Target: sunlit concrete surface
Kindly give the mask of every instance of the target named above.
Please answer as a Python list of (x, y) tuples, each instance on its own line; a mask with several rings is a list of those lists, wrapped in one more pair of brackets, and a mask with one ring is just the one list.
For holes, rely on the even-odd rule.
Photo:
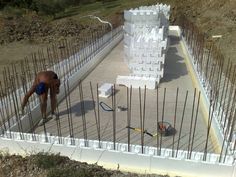
[[(179, 42), (176, 32), (170, 32), (170, 44), (165, 63), (164, 76), (159, 85), (158, 92), (158, 118), (157, 115), (157, 90), (147, 90), (145, 117), (145, 130), (154, 134), (157, 132), (157, 117), (160, 122), (162, 118), (173, 125), (174, 119), (176, 92), (177, 87), (179, 87), (178, 103), (177, 107), (176, 124), (177, 133), (174, 138), (174, 148), (176, 150), (179, 136), (180, 134), (179, 149), (183, 150), (187, 150), (189, 146), (190, 125), (192, 114), (194, 87), (187, 67), (185, 63), (183, 51)], [(88, 139), (98, 139), (93, 103), (90, 88), (90, 81), (92, 82), (94, 95), (97, 109), (96, 84), (100, 86), (104, 83), (115, 83), (117, 75), (129, 75), (130, 72), (127, 65), (123, 62), (123, 42), (120, 42), (111, 52), (83, 81), (83, 90), (85, 105), (85, 116)], [(75, 138), (84, 138), (80, 100), (79, 93), (79, 87), (70, 93), (71, 108), (73, 125), (73, 130)], [(194, 139), (193, 150), (196, 151), (204, 151), (207, 131), (207, 127), (204, 120), (203, 113), (200, 106), (199, 110)], [(100, 108), (101, 132), (101, 140), (106, 141), (113, 141), (113, 112), (107, 112)], [(125, 111), (120, 112), (116, 111), (116, 141), (127, 143), (128, 139), (127, 120), (127, 112)], [(131, 120), (131, 126), (133, 127), (140, 128), (140, 106), (138, 89), (133, 89), (132, 99)], [(65, 99), (62, 103), (59, 104), (59, 111), (62, 136), (70, 136), (70, 133), (68, 119), (68, 112)], [(120, 86), (116, 86), (116, 106), (122, 106), (127, 107), (127, 88)], [(58, 133), (57, 124), (55, 120), (51, 120), (46, 123), (46, 130), (53, 135), (57, 135)], [(158, 137), (161, 142), (161, 147), (172, 148), (173, 142), (173, 136), (165, 137)], [(141, 144), (141, 136), (140, 132), (131, 130), (131, 144)], [(155, 138), (145, 134), (144, 139), (144, 144), (150, 146), (157, 146), (157, 136)], [(185, 98), (187, 89), (189, 91), (183, 123), (182, 130), (180, 131), (181, 122)], [(209, 140), (208, 147), (208, 152), (215, 152), (216, 147), (216, 143)], [(112, 104), (112, 97), (107, 98), (100, 98), (100, 100), (111, 106)], [(164, 88), (166, 88), (166, 96), (164, 114), (163, 113), (163, 102)], [(37, 133), (43, 133), (43, 126), (38, 126), (35, 131)], [(143, 111), (144, 92), (142, 89), (142, 115)], [(197, 97), (195, 101), (194, 118), (195, 118), (197, 103)]]

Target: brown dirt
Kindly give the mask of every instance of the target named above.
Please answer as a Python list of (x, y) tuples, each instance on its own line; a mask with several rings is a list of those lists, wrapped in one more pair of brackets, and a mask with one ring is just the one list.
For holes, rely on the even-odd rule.
[(117, 171), (106, 170), (102, 167), (95, 164), (90, 164), (74, 161), (66, 157), (55, 155), (44, 154), (40, 154), (23, 157), (15, 155), (11, 156), (5, 155), (0, 155), (0, 177), (170, 177), (167, 175), (159, 175), (155, 174), (151, 175), (142, 175), (131, 173), (123, 173), (117, 170)]
[(211, 39), (212, 35), (222, 35), (222, 39), (216, 39), (215, 41), (220, 48), (222, 53), (223, 53), (226, 59), (230, 58), (236, 64), (236, 56), (235, 58), (236, 53), (235, 49), (236, 45), (236, 0), (173, 0), (165, 0), (171, 4), (172, 4), (172, 22), (177, 22), (180, 13), (184, 14), (194, 22), (195, 22), (208, 39)]
[(61, 40), (62, 39), (73, 37), (78, 37), (81, 33), (87, 29), (93, 30), (90, 25), (81, 23), (78, 19), (70, 18), (66, 18), (64, 19), (51, 21), (43, 19), (43, 18), (35, 14), (27, 14), (26, 16), (20, 17), (14, 17), (9, 19), (5, 18), (2, 18), (3, 24), (1, 29), (0, 27), (0, 42), (2, 45), (14, 42), (23, 41), (27, 41), (38, 44), (41, 43), (49, 43)]

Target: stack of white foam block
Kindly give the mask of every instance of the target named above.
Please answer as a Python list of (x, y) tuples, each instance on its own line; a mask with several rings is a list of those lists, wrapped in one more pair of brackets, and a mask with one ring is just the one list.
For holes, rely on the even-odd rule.
[[(144, 82), (147, 87), (151, 89), (155, 89), (157, 83), (159, 83), (164, 73), (164, 68), (165, 58), (168, 46), (168, 36), (169, 18), (170, 6), (165, 5), (161, 4), (156, 4), (158, 5), (140, 7), (136, 9), (132, 9), (124, 12), (125, 23), (124, 26), (125, 33), (124, 38), (124, 48), (125, 56), (124, 58), (129, 67), (132, 72), (131, 76), (118, 76), (117, 80), (117, 84), (130, 85), (126, 83), (132, 83), (137, 82), (132, 86), (144, 87)], [(147, 85), (152, 86), (151, 88), (147, 86)], [(150, 84), (147, 83), (149, 79)], [(127, 81), (124, 80), (127, 79)]]

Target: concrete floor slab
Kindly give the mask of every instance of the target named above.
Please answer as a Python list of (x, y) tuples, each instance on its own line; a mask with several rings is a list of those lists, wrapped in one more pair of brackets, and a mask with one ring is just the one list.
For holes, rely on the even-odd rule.
[[(170, 148), (174, 147), (176, 150), (178, 143), (181, 150), (187, 150), (189, 146), (190, 126), (192, 115), (192, 111), (194, 95), (194, 86), (192, 80), (185, 62), (183, 51), (179, 42), (179, 38), (175, 32), (170, 32), (170, 44), (165, 63), (164, 76), (159, 85), (158, 92), (158, 117), (157, 114), (157, 90), (147, 90), (145, 118), (145, 129), (154, 134), (157, 132), (157, 117), (161, 122), (162, 116), (164, 121), (174, 124), (175, 100), (177, 87), (179, 87), (178, 101), (176, 119), (176, 128), (177, 132), (175, 136), (163, 137), (159, 136), (159, 141), (161, 138), (162, 147)], [(123, 61), (124, 52), (123, 49), (123, 42), (120, 42), (110, 53), (82, 82), (85, 105), (85, 116), (88, 139), (98, 139), (96, 123), (95, 119), (93, 102), (90, 89), (90, 82), (92, 82), (93, 88), (93, 92), (96, 102), (96, 84), (102, 85), (104, 83), (115, 83), (117, 75), (129, 75), (130, 72), (127, 65)], [(72, 118), (73, 124), (73, 133), (76, 138), (84, 138), (81, 108), (81, 104), (79, 94), (79, 88), (76, 89), (70, 93)], [(193, 147), (193, 151), (204, 151), (207, 131), (207, 126), (205, 125), (202, 111), (200, 108), (198, 115)], [(113, 141), (113, 116), (112, 112), (106, 112), (100, 108), (101, 130), (101, 140), (106, 141)], [(117, 112), (116, 110), (116, 141), (119, 142), (127, 143), (128, 138), (127, 121), (127, 111)], [(138, 89), (133, 89), (132, 99), (131, 120), (131, 126), (133, 127), (140, 128), (140, 106)], [(68, 120), (68, 112), (65, 99), (59, 106), (59, 111), (62, 136), (69, 136), (70, 132)], [(116, 105), (127, 107), (127, 88), (120, 86), (116, 86)], [(53, 135), (57, 135), (58, 132), (56, 120), (52, 120), (46, 123), (46, 129)], [(136, 131), (131, 130), (131, 144), (141, 144), (141, 133)], [(145, 134), (144, 144), (150, 146), (157, 146), (157, 137), (152, 137)], [(188, 90), (188, 95), (185, 113), (183, 120), (182, 130), (180, 131), (181, 122), (183, 111), (185, 97)], [(216, 143), (209, 140), (208, 152), (215, 152), (216, 147)], [(100, 100), (111, 106), (112, 104), (112, 97), (107, 98), (100, 98)], [(36, 128), (35, 133), (43, 133), (43, 126), (41, 126)], [(163, 112), (163, 104), (164, 90), (166, 88), (165, 108)], [(194, 118), (195, 118), (197, 102), (197, 97), (195, 101)], [(143, 98), (144, 90), (142, 90), (142, 108), (143, 106)], [(97, 109), (97, 102), (96, 104), (96, 111)]]

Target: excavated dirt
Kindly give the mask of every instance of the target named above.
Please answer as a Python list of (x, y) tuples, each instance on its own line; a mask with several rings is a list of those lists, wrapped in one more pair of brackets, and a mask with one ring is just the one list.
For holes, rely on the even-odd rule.
[(132, 173), (123, 173), (118, 170), (114, 171), (106, 170), (102, 167), (95, 164), (90, 165), (85, 163), (69, 160), (69, 158), (57, 155), (41, 154), (36, 154), (38, 155), (33, 155), (25, 157), (17, 156), (0, 155), (0, 177), (170, 177), (167, 175), (140, 175)]
[(200, 29), (210, 41), (213, 35), (222, 35), (222, 38), (215, 40), (215, 41), (220, 48), (222, 53), (223, 53), (226, 59), (230, 58), (236, 64), (236, 49), (235, 51), (236, 45), (236, 0), (174, 0), (176, 1), (170, 0), (166, 0), (167, 3), (172, 4), (172, 18), (171, 16), (172, 23), (178, 23), (178, 19), (180, 14), (184, 14), (186, 16), (197, 25), (199, 29)]
[(80, 21), (72, 18), (68, 18), (61, 20), (55, 21), (51, 21), (43, 20), (43, 18), (33, 14), (26, 17), (16, 17), (9, 19), (2, 19), (2, 27), (0, 30), (0, 42), (2, 45), (14, 42), (21, 41), (28, 41), (32, 43), (48, 43), (58, 41), (62, 39), (73, 37), (78, 37), (85, 31), (89, 29), (90, 33), (100, 26), (93, 27), (93, 26), (80, 23)]

